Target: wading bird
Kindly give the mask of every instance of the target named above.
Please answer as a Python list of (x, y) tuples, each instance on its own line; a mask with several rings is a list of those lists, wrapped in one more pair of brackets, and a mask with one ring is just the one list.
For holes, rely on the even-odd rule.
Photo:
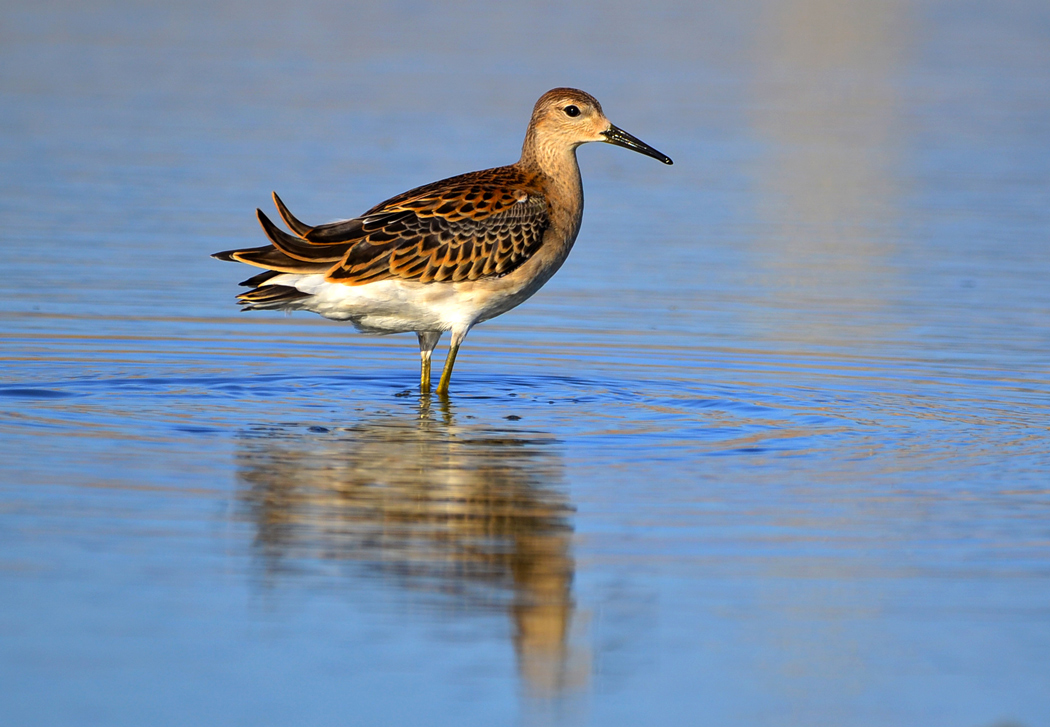
[(443, 332), (451, 331), (451, 344), (436, 392), (446, 396), (458, 350), (472, 326), (507, 312), (533, 295), (560, 268), (576, 240), (583, 214), (582, 180), (574, 151), (585, 142), (605, 142), (631, 149), (672, 165), (672, 159), (610, 123), (595, 97), (574, 88), (556, 88), (544, 94), (534, 107), (519, 161), (511, 165), (469, 173), (425, 185), (394, 197), (349, 220), (311, 226), (294, 217), (275, 193), (273, 202), (293, 235), (280, 230), (260, 209), (256, 212), (271, 245), (216, 253), (213, 257), (266, 269), (241, 284), (252, 289), (237, 296), (244, 310), (309, 310), (331, 319), (351, 321), (361, 331), (376, 333), (416, 332), (421, 353), (421, 393), (430, 393), (430, 357)]

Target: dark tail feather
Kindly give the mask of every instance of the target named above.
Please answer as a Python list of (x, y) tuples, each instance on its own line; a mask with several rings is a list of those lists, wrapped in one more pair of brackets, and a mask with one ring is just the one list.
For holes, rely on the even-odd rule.
[(293, 258), (273, 246), (226, 251), (211, 255), (219, 260), (240, 262), (278, 272), (285, 273), (305, 274), (324, 273), (332, 267), (332, 263), (324, 262), (308, 262)]
[(278, 195), (274, 191), (273, 199), (280, 216), (287, 226), (299, 237), (315, 244), (335, 244), (356, 241), (362, 236), (364, 223), (362, 219), (352, 219), (312, 226), (302, 222), (291, 213)]
[(400, 221), (410, 220), (416, 217), (416, 213), (411, 210), (396, 209), (367, 215), (358, 218), (319, 225), (311, 229), (304, 237), (308, 241), (319, 244), (334, 244), (340, 242), (355, 242), (365, 237), (368, 232), (387, 225), (391, 225)]
[(257, 216), (264, 231), (275, 247), (290, 257), (310, 263), (326, 263), (330, 266), (335, 263), (339, 262), (353, 243), (348, 242), (340, 244), (315, 244), (293, 236), (286, 233), (272, 223), (269, 219), (261, 210), (257, 210)]
[(265, 285), (253, 290), (242, 293), (237, 297), (242, 306), (242, 310), (276, 310), (294, 308), (293, 303), (300, 299), (310, 297), (310, 295), (290, 286), (276, 285)]
[(353, 243), (359, 241), (364, 235), (364, 222), (360, 218), (324, 224), (313, 228), (303, 236), (308, 241), (319, 244)]
[(249, 287), (258, 287), (275, 277), (281, 274), (277, 271), (267, 270), (239, 283), (240, 286)]
[(302, 238), (305, 238), (307, 234), (315, 228), (302, 222), (292, 215), (277, 193), (273, 191), (272, 196), (280, 216), (288, 227), (297, 235)]

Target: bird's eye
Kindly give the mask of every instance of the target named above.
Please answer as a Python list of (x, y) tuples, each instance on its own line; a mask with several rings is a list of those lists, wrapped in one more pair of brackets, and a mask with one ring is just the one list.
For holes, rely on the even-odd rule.
[(576, 117), (580, 115), (580, 110), (577, 106), (573, 105), (569, 105), (564, 108), (564, 112), (571, 117)]

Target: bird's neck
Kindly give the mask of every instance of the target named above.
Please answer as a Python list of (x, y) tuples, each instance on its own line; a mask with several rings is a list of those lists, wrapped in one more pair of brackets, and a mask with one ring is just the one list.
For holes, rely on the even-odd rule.
[(582, 182), (576, 156), (575, 146), (537, 144), (534, 136), (530, 134), (526, 137), (519, 166), (537, 173), (543, 178), (547, 193), (548, 200), (556, 214), (567, 216), (565, 222), (578, 228), (583, 206), (583, 197)]

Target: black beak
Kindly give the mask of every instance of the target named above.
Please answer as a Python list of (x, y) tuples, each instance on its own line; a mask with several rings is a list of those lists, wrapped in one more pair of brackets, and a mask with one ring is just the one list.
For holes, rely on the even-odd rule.
[(656, 159), (668, 165), (674, 164), (670, 158), (632, 135), (613, 125), (610, 125), (609, 129), (601, 133), (605, 136), (608, 143), (634, 150), (638, 152)]

